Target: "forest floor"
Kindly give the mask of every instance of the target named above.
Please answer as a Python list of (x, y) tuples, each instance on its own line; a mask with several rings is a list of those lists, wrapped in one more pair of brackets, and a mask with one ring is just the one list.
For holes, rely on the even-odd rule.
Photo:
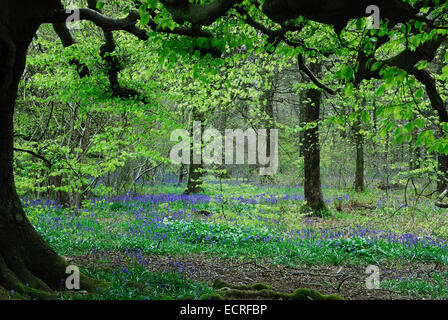
[[(366, 276), (365, 267), (349, 265), (339, 266), (305, 265), (289, 266), (273, 265), (267, 261), (258, 261), (240, 262), (229, 259), (224, 259), (200, 254), (184, 255), (183, 256), (146, 254), (144, 258), (147, 262), (149, 272), (157, 273), (179, 273), (179, 265), (186, 266), (182, 273), (191, 278), (213, 287), (213, 280), (220, 279), (233, 285), (250, 285), (256, 283), (261, 283), (269, 285), (276, 291), (291, 293), (300, 288), (310, 288), (326, 294), (338, 294), (349, 300), (390, 300), (427, 299), (432, 297), (425, 296), (425, 290), (406, 291), (392, 290), (384, 288), (374, 289), (367, 289), (365, 283)], [(423, 283), (429, 283), (428, 287), (434, 286), (438, 287), (438, 280), (431, 275), (435, 272), (447, 272), (446, 266), (428, 263), (407, 263), (393, 264), (378, 264), (378, 266), (382, 273), (381, 281), (397, 281), (397, 279), (418, 279)], [(107, 252), (100, 255), (88, 255), (68, 257), (72, 264), (89, 269), (113, 269), (114, 265), (109, 263), (125, 252)], [(131, 259), (127, 262), (132, 265)]]
[[(301, 186), (256, 186), (232, 182), (221, 183), (209, 182), (204, 195), (182, 196), (182, 188), (173, 184), (165, 184), (147, 189), (144, 193), (110, 198), (102, 197), (86, 201), (78, 214), (50, 201), (24, 199), (25, 209), (30, 219), (45, 240), (72, 264), (78, 266), (88, 276), (108, 281), (109, 287), (87, 295), (62, 294), (59, 299), (186, 299), (228, 298), (225, 291), (213, 285), (218, 278), (230, 286), (251, 285), (257, 283), (268, 285), (276, 292), (291, 293), (300, 288), (314, 289), (325, 295), (337, 294), (346, 299), (448, 299), (448, 252), (447, 248), (448, 220), (447, 212), (433, 206), (433, 200), (408, 197), (404, 200), (399, 192), (386, 195), (381, 190), (369, 190), (363, 193), (353, 193), (331, 187), (323, 188), (329, 211), (322, 217), (311, 216), (305, 204)], [(373, 266), (378, 270), (378, 288), (367, 289), (366, 279), (372, 279), (366, 269)]]

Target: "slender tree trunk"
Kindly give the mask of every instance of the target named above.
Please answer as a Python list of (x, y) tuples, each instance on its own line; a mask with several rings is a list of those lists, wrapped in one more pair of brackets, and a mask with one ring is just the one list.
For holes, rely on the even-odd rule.
[[(356, 157), (355, 179), (354, 184), (355, 191), (359, 192), (363, 192), (365, 190), (364, 177), (364, 137), (361, 131), (361, 121), (360, 117), (359, 117), (353, 127), (354, 137), (355, 139)], [(364, 108), (366, 104), (365, 97), (361, 106)]]
[[(324, 201), (321, 187), (320, 166), (320, 154), (319, 131), (319, 118), (322, 93), (320, 90), (312, 88), (306, 91), (305, 120), (306, 125), (310, 126), (304, 132), (303, 146), (304, 164), (305, 177), (304, 186), (305, 200), (310, 208), (317, 213), (327, 209)], [(317, 76), (321, 71), (321, 64), (311, 64), (310, 68)]]
[[(55, 199), (57, 203), (62, 205), (65, 207), (69, 207), (70, 205), (70, 201), (69, 192), (59, 190), (55, 192)], [(55, 177), (49, 177), (49, 182), (50, 180), (51, 185), (53, 185), (57, 188), (62, 186), (62, 182), (63, 178), (62, 175), (59, 175)]]
[[(222, 150), (221, 164), (216, 165), (216, 168), (221, 171), (219, 174), (220, 181), (222, 181), (222, 179), (227, 179), (231, 177), (228, 166), (225, 163), (225, 154), (226, 156), (225, 149), (225, 144), (223, 139), (222, 142), (222, 147), (221, 152)], [(221, 133), (225, 132), (226, 126), (227, 128), (228, 116), (229, 118), (228, 112), (222, 112), (220, 116), (219, 126), (218, 129)]]
[(383, 180), (382, 185), (384, 190), (386, 190), (386, 195), (388, 195), (388, 191), (390, 187), (389, 184), (389, 178), (390, 174), (389, 169), (389, 141), (390, 137), (389, 130), (386, 134), (385, 146), (384, 155), (384, 160), (383, 169), (384, 175), (382, 179)]
[(438, 163), (438, 167), (437, 167), (439, 174), (439, 178), (437, 182), (437, 188), (439, 191), (444, 190), (447, 186), (447, 182), (443, 179), (447, 178), (448, 166), (448, 155), (442, 154), (438, 154), (437, 159)]
[[(267, 89), (263, 95), (266, 102), (263, 112), (264, 110), (263, 119), (265, 116), (265, 120), (261, 123), (263, 123), (264, 127), (267, 131), (266, 140), (267, 141), (266, 146), (266, 153), (267, 157), (271, 157), (271, 143), (270, 145), (271, 137), (271, 130), (275, 128), (274, 102), (275, 92), (276, 92), (276, 88), (278, 77), (277, 73), (272, 77), (270, 77), (269, 81), (271, 84), (271, 88)], [(261, 177), (261, 182), (264, 184), (272, 184), (274, 181), (272, 175), (266, 175)], [(269, 164), (265, 166), (269, 168)]]
[[(410, 143), (409, 144), (409, 169), (412, 170), (420, 169), (421, 167), (421, 158), (422, 160), (421, 153), (421, 148), (420, 146), (416, 146), (416, 142), (418, 137), (419, 132), (416, 128), (412, 133), (412, 139)], [(415, 120), (415, 118), (414, 118), (410, 120)]]
[[(448, 177), (448, 155), (444, 154), (437, 153), (437, 167), (438, 175), (437, 186), (437, 190), (440, 192), (447, 188), (447, 183), (445, 179), (447, 179)], [(444, 136), (444, 133), (442, 129), (438, 127), (437, 131), (436, 136), (437, 137), (439, 138)], [(440, 121), (447, 122), (448, 119), (443, 119), (439, 114), (439, 117)]]
[[(204, 192), (202, 185), (203, 183), (202, 179), (203, 173), (204, 168), (202, 162), (202, 140), (201, 142), (201, 149), (200, 151), (201, 155), (201, 159), (200, 163), (194, 163), (194, 152), (193, 143), (191, 143), (190, 161), (189, 168), (187, 188), (184, 193), (187, 194), (194, 194)], [(190, 136), (193, 140), (194, 132), (194, 127), (193, 125), (194, 121), (198, 121), (202, 124), (200, 125), (201, 129), (201, 132), (203, 132), (203, 122), (204, 118), (203, 114), (199, 112), (196, 108), (193, 108), (192, 115), (192, 123), (190, 132)]]
[(180, 186), (182, 184), (184, 179), (185, 169), (183, 164), (182, 163), (179, 169), (178, 178), (178, 185)]
[(355, 187), (355, 191), (359, 192), (363, 192), (365, 190), (364, 179), (364, 138), (361, 132), (360, 131), (360, 127), (358, 123), (355, 133), (356, 155), (356, 160), (355, 181), (354, 185)]

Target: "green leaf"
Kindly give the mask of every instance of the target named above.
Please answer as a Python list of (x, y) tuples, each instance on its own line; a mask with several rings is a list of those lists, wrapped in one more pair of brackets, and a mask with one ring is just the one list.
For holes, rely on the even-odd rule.
[(429, 141), (433, 139), (433, 135), (434, 135), (433, 131), (429, 130), (425, 130), (418, 135), (416, 143), (416, 146), (421, 146), (419, 145), (424, 144), (426, 145)]
[(426, 120), (422, 118), (419, 118), (414, 121), (414, 122), (416, 126), (420, 129), (423, 129), (425, 127), (426, 121)]
[(395, 136), (394, 143), (397, 144), (402, 144), (404, 142), (405, 136), (406, 135), (400, 134), (399, 134)]
[(409, 123), (405, 125), (405, 130), (406, 128), (407, 132), (412, 132), (414, 130), (415, 126), (416, 125), (412, 122)]
[(350, 81), (354, 80), (355, 76), (353, 68), (349, 66), (345, 66), (342, 70), (341, 74), (342, 78), (348, 81)]
[(448, 78), (448, 65), (445, 65), (442, 69), (442, 74), (443, 76)]
[(424, 92), (425, 93), (423, 88), (418, 89), (415, 93), (415, 97), (418, 99), (420, 99), (424, 96)]
[(362, 19), (358, 19), (357, 18), (356, 23), (357, 30), (361, 30), (363, 26), (363, 22)]
[(420, 62), (419, 62), (416, 67), (418, 70), (422, 70), (426, 68), (428, 65), (428, 61), (424, 60)]
[(382, 63), (380, 62), (377, 62), (373, 63), (371, 70), (375, 72), (376, 71), (382, 66)]
[(146, 25), (149, 21), (150, 17), (148, 12), (147, 11), (148, 5), (146, 4), (144, 4), (140, 6), (139, 9), (140, 20), (142, 25)]
[(368, 111), (363, 111), (361, 115), (362, 120), (365, 124), (366, 123), (370, 121), (370, 115)]
[(386, 89), (385, 85), (384, 84), (382, 85), (377, 89), (375, 94), (376, 94), (377, 97), (379, 97), (383, 95)]
[(377, 118), (379, 118), (383, 115), (384, 111), (384, 106), (379, 106), (377, 109), (375, 114)]
[(385, 127), (386, 131), (391, 131), (393, 129), (394, 125), (394, 123), (393, 122), (389, 122), (386, 127), (386, 129)]

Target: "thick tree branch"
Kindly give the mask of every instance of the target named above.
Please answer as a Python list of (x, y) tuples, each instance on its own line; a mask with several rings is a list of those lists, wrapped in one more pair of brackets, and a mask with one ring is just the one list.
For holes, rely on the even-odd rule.
[[(71, 46), (76, 43), (76, 41), (70, 32), (65, 23), (53, 23), (53, 28), (56, 33), (59, 37), (64, 47), (68, 47)], [(77, 58), (74, 58), (70, 60), (70, 64), (74, 65), (80, 77), (81, 79), (90, 75), (90, 71), (88, 67)]]
[[(118, 76), (122, 68), (121, 64), (117, 57), (112, 55), (116, 48), (116, 45), (112, 30), (105, 28), (101, 27), (103, 31), (105, 42), (100, 49), (100, 55), (102, 59), (106, 62), (107, 66), (107, 71), (111, 89), (114, 95), (121, 97), (119, 98), (127, 99), (132, 97), (136, 98), (145, 103), (149, 103), (148, 99), (138, 92), (136, 90), (121, 86), (118, 79)], [(89, 0), (88, 3), (89, 9), (95, 11), (99, 14), (101, 14), (97, 6), (97, 0)], [(133, 25), (134, 30), (141, 30)], [(146, 32), (145, 33), (145, 37), (147, 37)]]
[(191, 28), (179, 27), (175, 27), (172, 29), (165, 27), (161, 27), (152, 19), (148, 20), (148, 25), (153, 31), (160, 32), (168, 34), (174, 34), (192, 37), (204, 37), (209, 38), (213, 37), (212, 33), (209, 32), (201, 29), (199, 26)]
[(358, 57), (358, 70), (355, 77), (355, 85), (357, 85), (364, 79), (368, 80), (373, 78), (377, 79), (381, 79), (380, 71), (385, 66), (396, 67), (406, 71), (407, 73), (412, 75), (420, 82), (424, 85), (433, 109), (437, 111), (440, 122), (448, 122), (448, 113), (444, 102), (437, 89), (435, 80), (427, 70), (419, 70), (415, 67), (417, 63), (423, 60), (427, 60), (429, 62), (433, 60), (440, 46), (447, 40), (447, 36), (440, 36), (436, 39), (423, 43), (414, 51), (407, 49), (396, 56), (383, 61), (379, 61), (372, 58), (370, 64), (371, 65), (376, 62), (381, 62), (382, 66), (373, 71), (367, 66), (367, 57), (361, 53)]
[(43, 160), (46, 164), (48, 168), (51, 168), (52, 164), (50, 161), (43, 156), (33, 151), (24, 149), (16, 148), (15, 148), (12, 150), (19, 152), (24, 152), (29, 154), (41, 160)]
[(415, 15), (415, 10), (409, 5), (400, 0), (341, 0), (337, 1), (331, 0), (308, 0), (296, 1), (274, 0), (265, 0), (262, 8), (264, 13), (272, 20), (279, 23), (294, 19), (301, 15), (308, 19), (319, 22), (332, 25), (341, 29), (347, 24), (348, 20), (367, 16), (366, 9), (369, 5), (377, 5), (381, 13), (381, 18), (388, 18), (394, 24), (401, 22), (407, 21)]
[[(429, 62), (433, 60), (437, 51), (441, 44), (447, 40), (447, 36), (440, 36), (432, 41), (428, 41), (422, 44), (413, 51), (407, 49), (392, 58), (386, 60), (380, 61), (371, 56), (367, 57), (362, 51), (359, 52), (358, 59), (358, 69), (355, 76), (355, 87), (363, 80), (368, 80), (373, 78), (380, 79), (380, 71), (384, 65), (385, 66), (397, 67), (413, 75), (414, 71), (414, 67), (419, 61), (426, 60)], [(369, 65), (380, 62), (382, 66), (373, 71), (367, 65), (368, 60), (370, 60)]]
[[(76, 9), (79, 10), (79, 20), (85, 20), (90, 21), (96, 25), (106, 30), (125, 30), (131, 26), (135, 25), (139, 18), (139, 13), (135, 10), (130, 12), (127, 17), (120, 19), (116, 19), (108, 17), (104, 15), (93, 9), (87, 8)], [(63, 9), (61, 10), (56, 10), (51, 14), (44, 18), (43, 21), (45, 23), (65, 23), (71, 17), (75, 10), (67, 10)]]
[(211, 3), (201, 5), (192, 3), (188, 0), (161, 0), (161, 2), (171, 14), (173, 18), (177, 23), (182, 24), (185, 22), (189, 22), (196, 25), (208, 26), (224, 15), (237, 3), (241, 2), (241, 0), (216, 0)]
[(306, 65), (304, 59), (302, 55), (298, 55), (298, 63), (300, 70), (304, 72), (316, 86), (323, 90), (331, 95), (336, 95), (337, 91), (327, 86), (321, 82), (317, 78), (314, 74)]
[(432, 107), (437, 111), (439, 119), (442, 122), (448, 123), (448, 114), (446, 106), (442, 98), (437, 89), (435, 79), (431, 76), (429, 72), (425, 70), (418, 70), (414, 67), (411, 74), (413, 74), (417, 80), (421, 82), (425, 86), (427, 94), (430, 100)]

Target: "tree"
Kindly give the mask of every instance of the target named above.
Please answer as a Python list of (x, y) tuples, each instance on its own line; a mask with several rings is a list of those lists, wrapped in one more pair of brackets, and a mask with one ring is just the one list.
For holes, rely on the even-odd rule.
[[(1, 108), (0, 127), (0, 150), (1, 154), (0, 161), (0, 218), (0, 288), (13, 289), (18, 292), (42, 296), (53, 290), (60, 289), (65, 283), (67, 262), (61, 257), (47, 244), (43, 240), (30, 223), (25, 214), (15, 188), (13, 170), (13, 125), (14, 103), (16, 98), (18, 85), (24, 70), (27, 49), (44, 17), (53, 10), (62, 8), (56, 1), (42, 1), (38, 2), (28, 1), (19, 2), (15, 1), (1, 1), (0, 6), (0, 78), (0, 104)], [(81, 276), (82, 287), (89, 290), (93, 290), (97, 284), (93, 281)], [(20, 10), (22, 5), (29, 9), (25, 11)]]
[(353, 126), (353, 130), (355, 142), (356, 152), (356, 159), (355, 174), (354, 189), (359, 192), (363, 192), (365, 190), (364, 179), (364, 138), (361, 127), (361, 120), (359, 116)]
[[(306, 204), (316, 213), (320, 213), (327, 209), (323, 198), (321, 184), (320, 161), (320, 150), (319, 131), (320, 111), (322, 96), (322, 90), (315, 88), (308, 88), (305, 94), (304, 119), (305, 131), (304, 129), (303, 140), (304, 170), (305, 174), (304, 183), (304, 189)], [(323, 67), (318, 63), (312, 63), (310, 69), (314, 74), (319, 75)]]
[[(203, 113), (199, 111), (196, 107), (192, 107), (192, 119), (190, 129), (190, 136), (192, 140), (190, 144), (191, 147), (190, 152), (190, 161), (188, 173), (188, 177), (187, 188), (184, 193), (187, 194), (194, 194), (203, 192), (204, 190), (202, 186), (202, 178), (204, 169), (202, 156), (202, 149), (203, 151), (202, 143), (200, 143), (199, 149), (194, 147), (195, 140), (193, 137), (198, 135), (200, 139), (204, 126), (204, 117)], [(199, 123), (199, 128), (195, 128), (195, 127), (195, 122)], [(197, 133), (195, 129), (199, 129), (201, 131)], [(195, 160), (195, 158), (199, 158), (199, 161)]]

